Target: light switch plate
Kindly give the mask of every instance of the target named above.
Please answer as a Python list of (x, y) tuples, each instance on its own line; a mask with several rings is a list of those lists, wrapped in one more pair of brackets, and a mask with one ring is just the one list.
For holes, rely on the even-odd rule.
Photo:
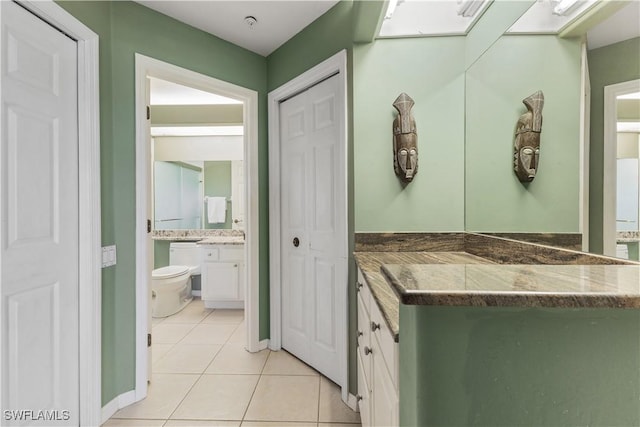
[(115, 245), (112, 245), (108, 246), (102, 247), (102, 266), (103, 268), (115, 265), (117, 257), (116, 256), (116, 247)]

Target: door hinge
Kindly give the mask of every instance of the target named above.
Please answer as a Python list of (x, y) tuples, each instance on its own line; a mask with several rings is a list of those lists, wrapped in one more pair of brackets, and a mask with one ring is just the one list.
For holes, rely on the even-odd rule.
[(152, 343), (152, 336), (149, 332), (149, 334), (147, 334), (147, 346), (150, 347), (151, 347)]
[(146, 112), (147, 120), (150, 120), (150, 106), (146, 106)]
[(147, 233), (151, 233), (152, 229), (151, 228), (151, 220), (149, 219), (147, 219)]

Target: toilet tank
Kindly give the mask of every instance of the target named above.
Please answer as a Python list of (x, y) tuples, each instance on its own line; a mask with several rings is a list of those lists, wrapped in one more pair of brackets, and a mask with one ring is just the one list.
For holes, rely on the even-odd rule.
[(189, 266), (191, 274), (194, 275), (200, 274), (201, 271), (200, 266), (200, 248), (196, 242), (172, 242), (170, 245), (170, 252), (169, 257), (170, 265), (182, 265)]

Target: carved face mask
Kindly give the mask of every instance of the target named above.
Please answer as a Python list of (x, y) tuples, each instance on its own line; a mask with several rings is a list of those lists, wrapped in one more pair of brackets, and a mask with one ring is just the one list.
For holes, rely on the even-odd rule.
[(393, 105), (399, 113), (393, 123), (393, 141), (394, 163), (394, 170), (397, 176), (404, 182), (411, 182), (417, 172), (418, 162), (417, 139), (417, 133), (415, 121), (410, 111), (414, 104), (414, 102), (407, 94), (403, 93), (394, 101)]
[(542, 108), (544, 104), (544, 94), (540, 90), (523, 100), (523, 102), (529, 111), (520, 116), (516, 128), (514, 147), (514, 171), (521, 182), (531, 182), (535, 177), (538, 169), (540, 150), (540, 138), (542, 122)]

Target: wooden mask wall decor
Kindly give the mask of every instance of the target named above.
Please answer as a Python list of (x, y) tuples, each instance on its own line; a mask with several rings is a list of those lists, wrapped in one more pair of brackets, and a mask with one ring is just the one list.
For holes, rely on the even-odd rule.
[(542, 111), (544, 103), (544, 96), (542, 91), (537, 91), (522, 101), (527, 108), (527, 112), (521, 115), (517, 122), (516, 129), (514, 147), (514, 170), (518, 178), (522, 182), (531, 182), (535, 177), (538, 169), (540, 149), (540, 141), (542, 121)]
[(407, 183), (411, 182), (417, 173), (418, 163), (417, 136), (416, 124), (413, 116), (411, 112), (414, 102), (406, 93), (401, 93), (393, 104), (398, 113), (393, 123), (393, 142), (394, 170), (396, 174), (403, 182)]

